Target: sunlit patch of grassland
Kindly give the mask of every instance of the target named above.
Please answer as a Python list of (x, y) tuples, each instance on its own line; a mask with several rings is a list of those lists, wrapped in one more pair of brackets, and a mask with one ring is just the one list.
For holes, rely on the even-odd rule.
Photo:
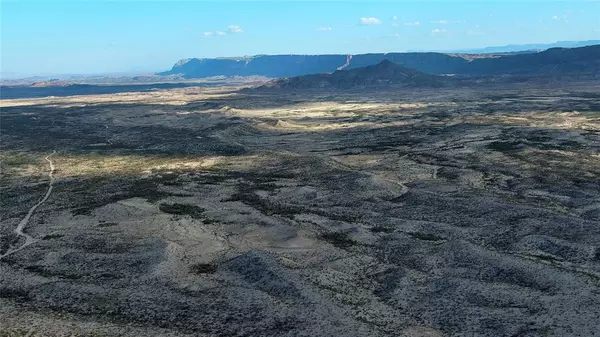
[[(275, 108), (251, 109), (233, 109), (227, 112), (232, 115), (249, 118), (256, 118), (262, 120), (256, 126), (263, 129), (314, 132), (327, 131), (361, 127), (376, 128), (394, 126), (404, 126), (409, 125), (405, 117), (418, 118), (428, 112), (431, 107), (442, 106), (446, 103), (374, 103), (356, 102), (348, 103), (329, 101), (315, 102), (288, 105)], [(394, 120), (401, 117), (403, 120)]]
[(35, 154), (31, 154), (23, 152), (16, 152), (2, 151), (0, 154), (0, 185), (4, 185), (12, 179), (20, 179), (24, 177), (29, 177), (40, 176), (44, 174), (43, 170), (47, 169), (47, 164), (43, 158), (47, 155)]
[(272, 108), (256, 108), (258, 109), (240, 107), (235, 110), (234, 115), (242, 117), (247, 117), (299, 119), (333, 117), (346, 117), (350, 118), (359, 115), (379, 116), (392, 114), (397, 115), (412, 115), (422, 113), (429, 107), (443, 105), (443, 103), (367, 103), (358, 102), (352, 103), (347, 103), (331, 101), (314, 102), (299, 104), (294, 104)]
[(190, 102), (205, 99), (209, 99), (226, 98), (232, 96), (234, 92), (241, 87), (206, 87), (189, 89), (173, 90), (162, 90), (143, 92), (130, 92), (106, 94), (99, 94), (59, 97), (52, 96), (43, 98), (21, 99), (6, 99), (0, 100), (0, 107), (28, 106), (33, 105), (44, 105), (50, 107), (72, 107), (99, 104), (144, 104), (167, 105), (184, 105)]
[(70, 177), (104, 175), (133, 174), (149, 174), (153, 172), (166, 171), (195, 170), (193, 169), (211, 170), (209, 169), (240, 170), (251, 169), (259, 166), (268, 159), (264, 156), (238, 156), (234, 157), (214, 156), (192, 157), (194, 156), (180, 157), (176, 156), (134, 155), (110, 155), (96, 154), (74, 155), (70, 154), (64, 155), (58, 155), (53, 157), (57, 167), (57, 174), (62, 177)]
[(600, 154), (581, 151), (576, 151), (553, 149), (539, 149), (529, 148), (521, 154), (526, 158), (536, 158), (544, 160), (548, 166), (558, 166), (564, 168), (571, 168), (576, 167), (580, 169), (590, 168), (600, 174)]
[(400, 121), (391, 121), (384, 123), (380, 121), (369, 122), (365, 121), (364, 122), (358, 121), (351, 121), (343, 123), (329, 122), (326, 121), (314, 123), (298, 123), (287, 121), (278, 120), (274, 125), (262, 123), (257, 126), (264, 129), (270, 129), (294, 131), (314, 132), (335, 130), (361, 127), (376, 128), (395, 126), (405, 126), (409, 124), (408, 122)]
[(600, 112), (596, 114), (589, 113), (569, 112), (539, 112), (534, 111), (530, 112), (521, 112), (517, 114), (480, 115), (470, 117), (469, 121), (473, 123), (486, 123), (504, 125), (524, 126), (537, 127), (542, 127), (554, 129), (565, 129), (563, 130), (574, 129), (600, 130)]

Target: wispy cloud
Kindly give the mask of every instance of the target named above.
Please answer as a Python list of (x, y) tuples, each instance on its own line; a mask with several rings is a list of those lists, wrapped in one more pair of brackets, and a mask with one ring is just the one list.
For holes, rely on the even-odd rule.
[(227, 29), (228, 32), (233, 33), (240, 33), (244, 32), (242, 28), (240, 26), (234, 25), (229, 25)]
[(420, 22), (418, 21), (414, 21), (416, 22), (412, 22), (404, 23), (404, 26), (419, 26), (420, 24)]
[(557, 21), (561, 21), (565, 23), (569, 23), (568, 16), (565, 14), (560, 16), (556, 15), (552, 16), (552, 19)]
[(319, 27), (315, 29), (318, 31), (331, 31), (332, 29), (332, 27), (331, 26), (328, 26), (324, 27)]
[(433, 35), (439, 35), (447, 32), (447, 30), (445, 29), (439, 29), (437, 28), (431, 31), (432, 36)]
[(381, 20), (375, 17), (364, 17), (360, 18), (360, 23), (363, 25), (370, 25), (381, 24)]
[(225, 36), (229, 34), (227, 33), (242, 33), (243, 31), (240, 26), (234, 25), (229, 25), (227, 29), (226, 30), (208, 31), (203, 33), (204, 38), (205, 37), (220, 36)]
[(393, 20), (397, 20), (398, 18), (398, 17), (394, 15), (392, 18)]

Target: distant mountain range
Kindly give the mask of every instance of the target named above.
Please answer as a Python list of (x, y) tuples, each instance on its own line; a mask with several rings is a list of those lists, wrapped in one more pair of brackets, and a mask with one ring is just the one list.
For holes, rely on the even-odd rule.
[(547, 75), (576, 74), (590, 74), (596, 76), (600, 76), (600, 45), (594, 45), (585, 47), (573, 48), (553, 48), (543, 51), (535, 53), (514, 55), (492, 58), (483, 58), (474, 60), (457, 73), (468, 75), (481, 75), (479, 76), (508, 74), (517, 75), (530, 75), (534, 76)]
[(565, 48), (553, 48), (539, 53), (523, 54), (517, 54), (512, 56), (475, 59), (462, 69), (462, 73), (470, 76), (445, 76), (429, 74), (397, 64), (385, 59), (377, 64), (348, 70), (337, 70), (331, 73), (312, 74), (274, 80), (266, 84), (262, 88), (298, 89), (317, 88), (333, 88), (342, 89), (378, 86), (387, 86), (419, 88), (434, 88), (448, 86), (466, 86), (481, 85), (487, 83), (504, 83), (530, 81), (541, 81), (579, 79), (600, 79), (600, 45), (569, 49)]
[(554, 43), (542, 44), (527, 44), (498, 46), (494, 46), (476, 49), (468, 49), (456, 50), (453, 52), (462, 53), (475, 53), (479, 54), (486, 53), (509, 53), (522, 52), (541, 51), (552, 48), (576, 48), (600, 44), (600, 40), (589, 40), (585, 41), (559, 41)]
[(291, 77), (319, 73), (331, 73), (339, 69), (348, 70), (373, 65), (385, 60), (429, 74), (488, 75), (505, 73), (516, 74), (525, 74), (545, 72), (558, 72), (591, 71), (598, 68), (600, 41), (598, 45), (570, 49), (554, 48), (539, 52), (516, 53), (468, 54), (424, 52), (400, 53), (382, 53), (351, 55), (261, 55), (252, 57), (236, 58), (188, 59), (177, 62), (170, 71), (159, 73), (159, 75), (180, 76), (184, 78), (200, 78), (216, 76), (262, 76), (274, 78)]

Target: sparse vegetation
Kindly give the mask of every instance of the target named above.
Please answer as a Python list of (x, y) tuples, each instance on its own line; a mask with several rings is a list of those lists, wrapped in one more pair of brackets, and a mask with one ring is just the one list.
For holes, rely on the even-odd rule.
[(522, 143), (518, 141), (495, 141), (488, 144), (487, 147), (492, 150), (497, 151), (503, 152), (510, 151), (514, 151), (520, 149), (522, 145)]
[(443, 238), (436, 235), (430, 233), (414, 232), (409, 232), (408, 234), (413, 237), (420, 240), (427, 241), (439, 241), (443, 240)]
[(392, 228), (380, 226), (378, 226), (370, 228), (370, 231), (374, 233), (390, 233), (394, 232), (394, 229)]
[[(165, 92), (10, 101), (2, 101), (1, 155), (10, 157), (2, 166), (0, 189), (0, 253), (25, 244), (26, 238), (14, 234), (14, 228), (46, 191), (48, 176), (42, 159), (55, 149), (56, 179), (52, 196), (33, 214), (25, 231), (36, 240), (24, 249), (1, 260), (0, 317), (48, 317), (44, 307), (82, 324), (128, 326), (150, 326), (165, 333), (280, 335), (283, 328), (291, 334), (316, 334), (304, 326), (319, 327), (331, 320), (331, 309), (360, 314), (360, 318), (345, 314), (339, 331), (365, 331), (369, 334), (412, 333), (394, 319), (407, 316), (407, 308), (420, 307), (410, 315), (418, 322), (436, 321), (437, 334), (470, 333), (492, 336), (531, 330), (528, 319), (534, 309), (536, 322), (555, 321), (558, 333), (570, 335), (559, 327), (568, 326), (587, 336), (599, 295), (590, 281), (600, 261), (596, 233), (600, 131), (597, 116), (584, 109), (590, 99), (566, 83), (557, 100), (553, 89), (476, 88), (348, 90), (280, 91), (217, 89), (177, 89)], [(477, 307), (477, 319), (460, 309)], [(579, 315), (558, 315), (579, 310)]]

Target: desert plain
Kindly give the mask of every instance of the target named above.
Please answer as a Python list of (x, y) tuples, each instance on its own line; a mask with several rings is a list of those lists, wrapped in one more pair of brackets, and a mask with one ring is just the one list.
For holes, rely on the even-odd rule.
[(242, 86), (190, 87), (95, 95), (1, 100), (0, 265), (0, 336), (565, 336), (600, 336), (600, 85), (586, 82), (561, 85), (505, 85), (438, 89), (394, 88), (299, 90), (255, 89)]

